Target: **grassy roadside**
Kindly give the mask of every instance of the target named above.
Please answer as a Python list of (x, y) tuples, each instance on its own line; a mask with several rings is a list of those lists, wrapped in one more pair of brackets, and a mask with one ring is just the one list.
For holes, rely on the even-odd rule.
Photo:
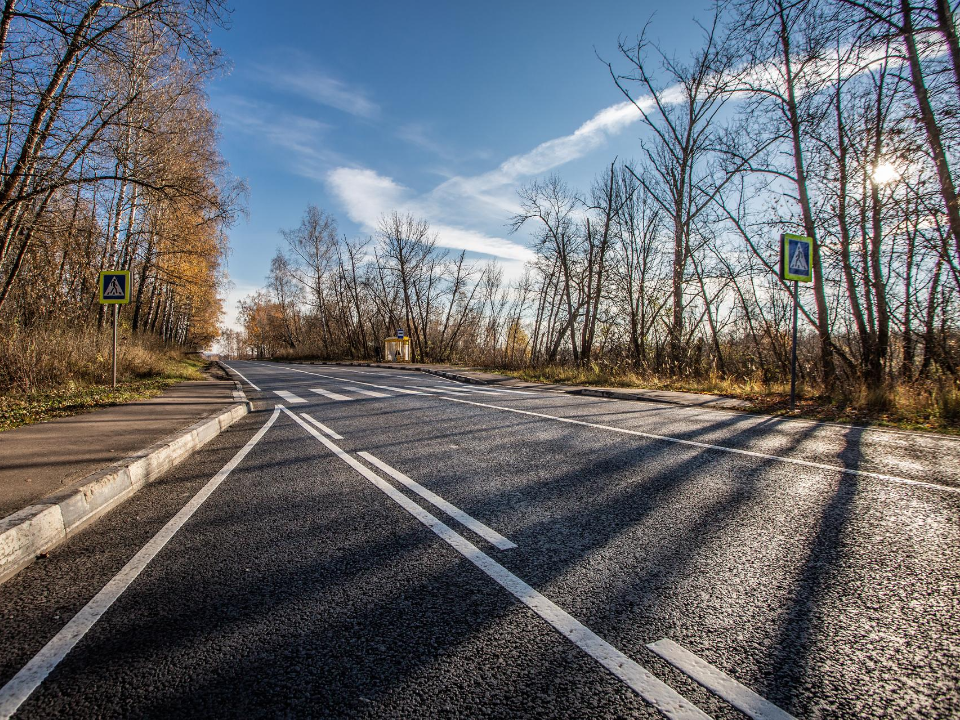
[(202, 380), (205, 363), (191, 358), (169, 359), (161, 365), (159, 374), (145, 378), (128, 377), (119, 382), (115, 390), (108, 384), (81, 384), (71, 381), (62, 386), (26, 393), (12, 393), (0, 396), (0, 432), (24, 425), (87, 412), (95, 409), (158, 396), (167, 388), (183, 380)]
[(789, 384), (764, 384), (747, 380), (733, 380), (717, 377), (698, 379), (665, 378), (626, 371), (618, 372), (595, 366), (582, 368), (559, 366), (520, 369), (486, 368), (486, 370), (533, 382), (610, 387), (637, 388), (713, 394), (742, 399), (751, 404), (747, 411), (778, 416), (800, 417), (805, 419), (933, 432), (960, 436), (960, 389), (955, 382), (946, 381), (887, 386), (880, 388), (855, 387), (834, 395), (827, 394), (816, 388), (798, 387), (797, 412), (789, 412)]

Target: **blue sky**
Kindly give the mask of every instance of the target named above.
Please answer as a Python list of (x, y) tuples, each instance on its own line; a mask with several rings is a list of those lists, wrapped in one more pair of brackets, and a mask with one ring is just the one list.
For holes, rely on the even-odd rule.
[(272, 3), (236, 0), (229, 30), (217, 30), (213, 39), (232, 63), (232, 71), (209, 85), (211, 107), (220, 115), (221, 147), (232, 174), (247, 180), (249, 218), (232, 227), (229, 274), (234, 286), (228, 297), (226, 323), (234, 324), (236, 300), (262, 286), (273, 254), (281, 242), (278, 229), (296, 227), (310, 202), (334, 214), (348, 237), (372, 234), (379, 216), (396, 208), (428, 219), (445, 247), (468, 249), (476, 259), (498, 257), (513, 277), (529, 254), (526, 234), (510, 235), (506, 225), (515, 207), (517, 187), (554, 170), (582, 191), (613, 157), (638, 157), (641, 128), (637, 111), (623, 106), (623, 98), (597, 55), (616, 63), (618, 37), (634, 38), (652, 18), (649, 35), (681, 58), (698, 45), (702, 35), (693, 18), (705, 16), (706, 2), (682, 0), (660, 7), (651, 2), (459, 2)]

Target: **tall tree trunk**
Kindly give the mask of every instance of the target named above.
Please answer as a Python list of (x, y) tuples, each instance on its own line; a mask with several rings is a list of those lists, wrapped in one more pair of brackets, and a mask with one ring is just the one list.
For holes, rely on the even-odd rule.
[(829, 320), (822, 266), (821, 253), (817, 237), (809, 195), (802, 144), (801, 127), (791, 60), (791, 43), (783, 5), (779, 3), (780, 37), (786, 76), (787, 112), (789, 121), (797, 188), (805, 234), (813, 239), (812, 262), (814, 294), (817, 311), (817, 329), (820, 342), (821, 368), (825, 385), (829, 388), (836, 384), (836, 369)]

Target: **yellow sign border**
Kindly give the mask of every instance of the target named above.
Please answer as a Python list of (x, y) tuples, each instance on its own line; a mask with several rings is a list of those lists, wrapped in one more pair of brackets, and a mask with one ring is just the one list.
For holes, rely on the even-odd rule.
[[(99, 293), (99, 300), (100, 304), (129, 304), (131, 292), (130, 275), (130, 271), (118, 270), (106, 270), (100, 272), (98, 281)], [(120, 275), (125, 276), (125, 296), (122, 300), (114, 299), (104, 299), (105, 284), (107, 275), (111, 276)]]
[[(813, 272), (812, 264), (813, 254), (813, 246), (814, 242), (813, 238), (789, 233), (781, 233), (780, 274), (781, 278), (788, 281), (794, 281), (807, 283), (812, 282)], [(805, 242), (809, 245), (809, 256), (810, 261), (807, 275), (802, 275), (793, 274), (789, 270), (789, 262), (788, 257), (790, 240)]]

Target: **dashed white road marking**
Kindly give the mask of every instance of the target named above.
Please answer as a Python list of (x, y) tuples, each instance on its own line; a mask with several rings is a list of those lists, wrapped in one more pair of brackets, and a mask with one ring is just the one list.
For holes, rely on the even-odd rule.
[(286, 401), (292, 404), (303, 404), (307, 402), (307, 401), (291, 392), (282, 390), (273, 392)]
[(281, 408), (314, 437), (410, 514), (578, 647), (622, 681), (668, 718), (679, 720), (709, 720), (709, 716), (646, 669), (604, 640), (561, 608), (483, 552), (321, 434), (286, 408)]
[(666, 638), (647, 645), (649, 649), (661, 657), (673, 666), (754, 720), (796, 720), (793, 716), (776, 706), (686, 649), (674, 642)]
[(203, 486), (194, 496), (61, 630), (0, 690), (0, 720), (8, 720), (94, 625), (217, 488), (263, 437), (277, 419), (283, 406), (276, 405), (272, 415), (257, 432), (216, 475)]
[(372, 397), (382, 398), (391, 397), (391, 395), (384, 393), (362, 389), (357, 387), (349, 386), (342, 386), (342, 389), (365, 395)]
[(306, 413), (301, 413), (301, 416), (324, 432), (332, 438), (335, 439), (345, 439), (340, 435), (327, 426), (317, 420)]
[(421, 485), (400, 471), (385, 463), (368, 452), (358, 452), (357, 454), (398, 481), (411, 490), (489, 542), (500, 550), (508, 550), (518, 547), (514, 543), (460, 509)]
[(355, 399), (353, 398), (326, 390), (321, 388), (310, 388), (310, 391), (314, 393), (336, 401), (351, 401)]
[(241, 373), (235, 369), (223, 363), (225, 368), (226, 366), (230, 370), (235, 373), (257, 391), (261, 391), (259, 387), (253, 383), (248, 379)]

